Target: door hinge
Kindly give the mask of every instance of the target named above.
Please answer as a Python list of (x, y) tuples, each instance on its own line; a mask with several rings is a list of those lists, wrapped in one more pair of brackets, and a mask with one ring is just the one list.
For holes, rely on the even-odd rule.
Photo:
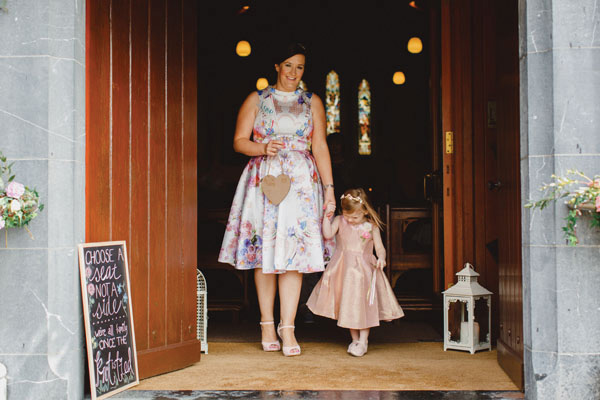
[(454, 133), (451, 131), (447, 131), (445, 135), (446, 135), (446, 154), (453, 154), (454, 149), (453, 140)]

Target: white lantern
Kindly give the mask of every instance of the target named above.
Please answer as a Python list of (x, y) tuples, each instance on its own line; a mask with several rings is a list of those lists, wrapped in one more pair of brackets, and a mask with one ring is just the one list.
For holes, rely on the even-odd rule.
[(201, 344), (201, 352), (208, 353), (207, 334), (207, 322), (208, 318), (207, 311), (207, 289), (205, 277), (203, 275), (200, 270), (197, 270), (197, 338)]
[(470, 263), (466, 263), (464, 268), (456, 274), (458, 278), (458, 282), (447, 290), (443, 292), (444, 296), (444, 352), (448, 349), (454, 349), (468, 351), (473, 355), (476, 351), (487, 349), (491, 351), (491, 297), (492, 293), (480, 285), (477, 281), (478, 274)]

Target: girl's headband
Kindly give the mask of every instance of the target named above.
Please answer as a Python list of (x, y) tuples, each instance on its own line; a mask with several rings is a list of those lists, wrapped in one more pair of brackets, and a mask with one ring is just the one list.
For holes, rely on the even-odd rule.
[(345, 198), (350, 200), (358, 202), (361, 204), (363, 204), (363, 200), (359, 197), (355, 197), (349, 194), (344, 194), (339, 198), (343, 199)]

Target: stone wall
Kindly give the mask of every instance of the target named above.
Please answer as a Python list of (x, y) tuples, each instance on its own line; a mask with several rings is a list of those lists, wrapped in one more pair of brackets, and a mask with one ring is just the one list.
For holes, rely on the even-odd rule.
[[(594, 0), (520, 0), (521, 90), (521, 139), (522, 199), (540, 198), (538, 188), (544, 183), (549, 183), (551, 174), (564, 175), (568, 169), (577, 169), (589, 175), (600, 174), (600, 4)], [(525, 378), (527, 399), (600, 399), (600, 259), (600, 232), (587, 229), (588, 220), (577, 225), (580, 245), (568, 248), (561, 229), (568, 211), (562, 201), (540, 212), (523, 209), (522, 227), (523, 247)]]
[(46, 208), (30, 225), (35, 241), (23, 230), (9, 229), (6, 248), (4, 232), (0, 232), (0, 363), (7, 367), (8, 399), (78, 399), (83, 397), (84, 359), (84, 344), (76, 244), (84, 241), (85, 231), (85, 17), (85, 0), (6, 0), (0, 2), (6, 9), (0, 13), (0, 149), (14, 164), (17, 180), (37, 189)]

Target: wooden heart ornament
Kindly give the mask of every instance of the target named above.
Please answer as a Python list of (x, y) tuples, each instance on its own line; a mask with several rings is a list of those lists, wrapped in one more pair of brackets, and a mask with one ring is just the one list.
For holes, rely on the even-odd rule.
[(263, 192), (269, 201), (275, 205), (280, 204), (286, 196), (289, 191), (291, 186), (291, 182), (290, 177), (284, 174), (282, 174), (276, 177), (272, 175), (266, 175), (261, 181), (261, 188)]

